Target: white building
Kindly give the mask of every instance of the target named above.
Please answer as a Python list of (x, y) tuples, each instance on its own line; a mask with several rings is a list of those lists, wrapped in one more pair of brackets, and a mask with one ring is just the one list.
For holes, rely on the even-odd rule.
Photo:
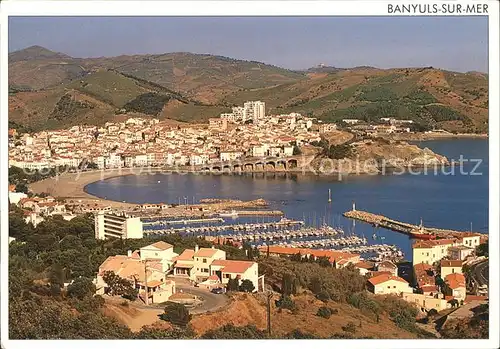
[(232, 109), (232, 113), (234, 116), (234, 120), (237, 121), (245, 122), (248, 119), (246, 109), (243, 107), (233, 107)]
[(174, 262), (174, 258), (179, 255), (173, 252), (173, 246), (163, 241), (159, 241), (150, 245), (140, 248), (140, 260), (142, 261), (146, 260), (150, 261), (155, 260), (159, 260), (162, 266), (162, 270), (164, 273), (172, 270)]
[(143, 238), (143, 226), (139, 217), (133, 217), (125, 215), (126, 214), (121, 215), (99, 211), (95, 216), (95, 235), (96, 239), (117, 238), (131, 239), (134, 238)]
[(244, 103), (244, 108), (246, 112), (246, 119), (251, 119), (255, 125), (257, 123), (261, 120), (264, 119), (265, 115), (265, 103), (260, 101), (249, 101)]

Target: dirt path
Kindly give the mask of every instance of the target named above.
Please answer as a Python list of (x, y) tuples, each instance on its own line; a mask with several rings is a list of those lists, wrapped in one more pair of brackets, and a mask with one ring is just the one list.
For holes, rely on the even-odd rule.
[(104, 315), (115, 318), (119, 322), (124, 324), (130, 328), (134, 332), (140, 331), (143, 326), (151, 325), (159, 321), (163, 321), (159, 319), (159, 315), (163, 313), (163, 309), (147, 308), (148, 309), (143, 308), (139, 309), (135, 305), (131, 303), (127, 306), (120, 305), (123, 301), (118, 302), (118, 301), (107, 299), (104, 308)]

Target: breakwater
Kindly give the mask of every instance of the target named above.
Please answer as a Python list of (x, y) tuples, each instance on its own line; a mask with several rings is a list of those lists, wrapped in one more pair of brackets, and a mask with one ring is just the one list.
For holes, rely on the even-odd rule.
[(453, 230), (428, 227), (424, 227), (423, 225), (416, 225), (399, 221), (380, 215), (364, 211), (360, 211), (355, 209), (344, 213), (344, 217), (361, 221), (390, 230), (408, 235), (413, 238), (419, 239), (420, 238), (426, 239), (433, 238), (458, 238), (473, 234), (477, 234), (483, 236), (487, 236), (484, 234)]

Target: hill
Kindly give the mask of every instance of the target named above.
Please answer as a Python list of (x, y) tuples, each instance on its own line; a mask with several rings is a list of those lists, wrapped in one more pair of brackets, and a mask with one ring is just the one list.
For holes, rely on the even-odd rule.
[[(300, 112), (327, 121), (335, 121), (345, 118), (373, 120), (383, 117), (393, 117), (414, 120), (425, 128), (436, 127), (459, 132), (486, 132), (488, 127), (488, 75), (475, 72), (459, 73), (431, 68), (378, 69), (371, 67), (356, 67), (351, 69), (320, 67), (298, 72), (260, 63), (204, 54), (174, 53), (79, 59), (38, 47), (32, 47), (9, 54), (10, 120), (37, 128), (66, 126), (78, 122), (102, 123), (116, 119), (115, 115), (124, 112), (137, 112), (152, 116), (190, 122), (204, 121), (248, 100), (261, 100), (266, 102), (266, 113)], [(73, 105), (64, 113), (57, 112), (58, 104), (65, 95), (86, 103)]]

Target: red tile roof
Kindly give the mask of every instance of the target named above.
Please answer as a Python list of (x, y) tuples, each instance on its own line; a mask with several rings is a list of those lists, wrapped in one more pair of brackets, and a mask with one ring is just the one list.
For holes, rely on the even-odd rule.
[(424, 263), (419, 263), (415, 265), (414, 266), (414, 271), (415, 279), (417, 282), (417, 284), (421, 287), (425, 285), (434, 285), (435, 283), (434, 270), (432, 266), (428, 264)]
[(218, 251), (217, 249), (207, 248), (201, 248), (196, 252), (194, 253), (194, 257), (204, 257), (209, 258), (213, 257), (216, 252)]
[(382, 274), (375, 277), (370, 278), (368, 281), (369, 282), (374, 286), (391, 280), (396, 281), (402, 282), (406, 284), (408, 284), (409, 283), (405, 280), (399, 277), (387, 274)]
[(435, 285), (424, 285), (426, 286), (421, 286), (420, 288), (424, 293), (431, 292), (437, 292), (438, 290), (437, 286)]
[(370, 271), (369, 274), (370, 277), (375, 277), (381, 275), (392, 275), (390, 271)]
[(384, 261), (378, 264), (378, 268), (382, 267), (385, 268), (389, 268), (394, 269), (398, 267), (392, 262), (387, 260), (385, 261)]
[(195, 252), (191, 249), (186, 249), (178, 256), (173, 258), (174, 261), (193, 261), (193, 257)]
[(450, 274), (445, 277), (445, 281), (451, 289), (462, 288), (460, 287), (465, 287), (466, 283), (465, 277), (463, 274), (453, 273), (454, 274)]
[(243, 273), (245, 272), (256, 263), (254, 262), (249, 261), (227, 260), (217, 260), (211, 263), (212, 266), (223, 266), (222, 271), (222, 272), (227, 273)]
[(466, 297), (464, 301), (464, 303), (467, 303), (473, 301), (483, 301), (488, 300), (488, 296), (474, 295), (466, 295)]
[(145, 247), (146, 248), (152, 246), (158, 249), (163, 251), (168, 249), (173, 248), (173, 245), (167, 243), (163, 241), (159, 241)]
[(338, 251), (324, 250), (305, 249), (288, 247), (274, 246), (264, 246), (259, 248), (260, 253), (267, 253), (269, 248), (269, 253), (276, 254), (291, 256), (294, 255), (299, 254), (303, 256), (306, 255), (311, 255), (317, 257), (328, 257), (331, 262), (334, 260), (339, 261), (342, 259), (350, 259), (359, 257), (359, 255)]
[(441, 260), (441, 267), (462, 267), (462, 261), (458, 260)]
[(414, 250), (416, 248), (431, 248), (435, 246), (437, 246), (456, 243), (456, 239), (439, 239), (437, 240), (420, 240), (416, 242), (413, 246)]
[(375, 264), (364, 261), (362, 261), (355, 264), (353, 265), (357, 268), (362, 269), (370, 269), (374, 268), (374, 265)]

